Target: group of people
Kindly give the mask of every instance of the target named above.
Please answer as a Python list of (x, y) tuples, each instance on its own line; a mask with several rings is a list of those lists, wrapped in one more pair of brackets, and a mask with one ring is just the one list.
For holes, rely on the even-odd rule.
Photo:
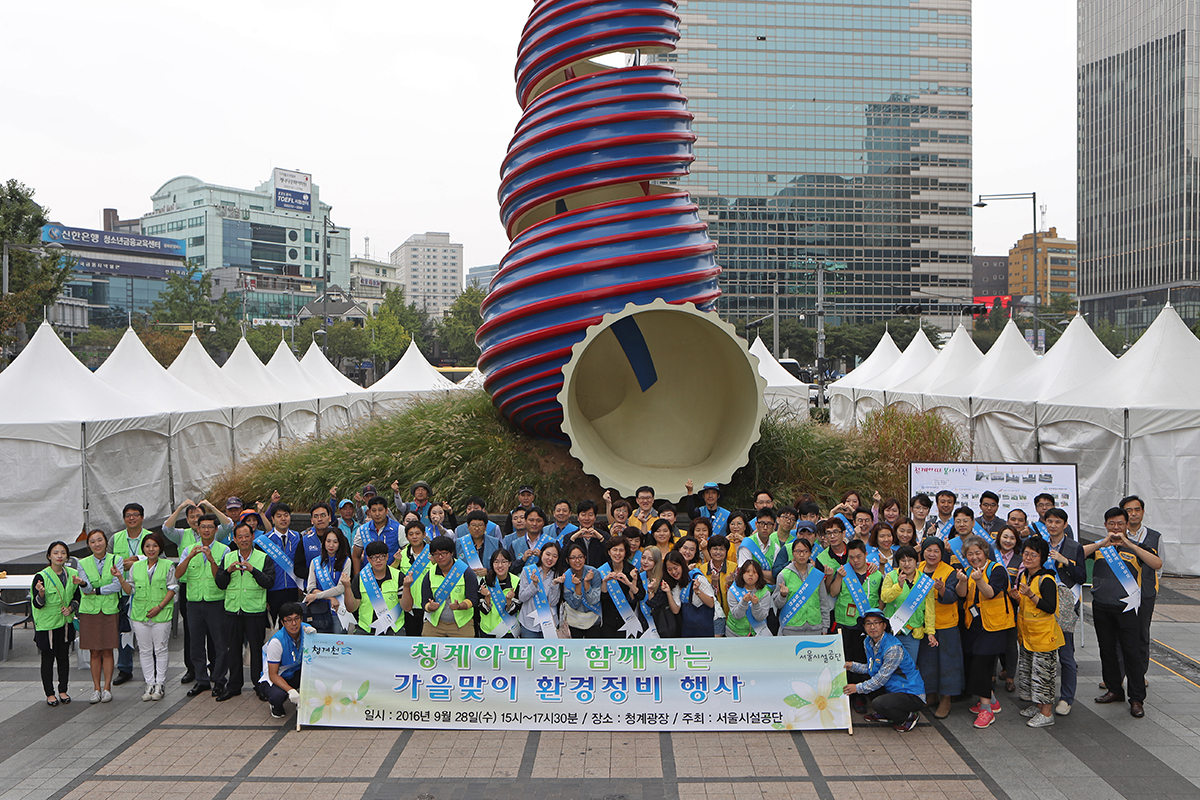
[[(301, 626), (328, 633), (389, 636), (551, 638), (842, 636), (852, 704), (869, 718), (911, 731), (923, 708), (944, 719), (955, 697), (974, 696), (975, 727), (987, 728), (1001, 709), (995, 686), (1019, 694), (1032, 727), (1044, 727), (1070, 712), (1076, 693), (1074, 634), (1088, 557), (1095, 559), (1093, 606), (1106, 690), (1097, 702), (1129, 701), (1134, 717), (1143, 716), (1150, 619), (1161, 561), (1158, 534), (1142, 526), (1143, 502), (1132, 496), (1106, 514), (1106, 538), (1081, 547), (1051, 495), (1038, 495), (1033, 522), (1020, 508), (998, 518), (999, 496), (985, 491), (976, 512), (947, 490), (902, 502), (875, 494), (871, 506), (851, 491), (825, 515), (812, 494), (780, 508), (769, 490), (756, 493), (753, 510), (726, 509), (719, 485), (688, 483), (680, 506), (657, 501), (654, 489), (644, 485), (628, 500), (604, 493), (603, 508), (594, 500), (536, 505), (532, 486), (521, 486), (514, 509), (493, 521), (481, 496), (467, 499), (461, 523), (451, 504), (433, 501), (431, 486), (419, 481), (406, 501), (395, 482), (391, 502), (369, 485), (353, 498), (312, 504), (310, 529), (291, 530), (292, 509), (277, 495), (251, 509), (229, 497), (223, 513), (207, 501), (182, 503), (155, 533), (142, 527), (144, 512), (135, 502), (125, 508), (125, 530), (87, 534), (88, 554), (73, 568), (66, 543), (54, 542), (47, 550), (48, 567), (33, 579), (34, 618), (48, 705), (67, 703), (67, 653), (78, 618), (79, 647), (90, 651), (94, 702), (110, 702), (112, 686), (132, 678), (132, 647), (117, 654), (122, 630), (135, 633), (148, 702), (164, 697), (171, 620), (177, 603), (183, 620), (185, 675), (189, 697), (210, 691), (221, 702), (244, 691), (243, 646), (252, 654), (254, 690), (279, 717), (299, 686)], [(1140, 605), (1126, 612), (1131, 580), (1141, 595)], [(178, 562), (163, 557), (170, 541), (178, 548)]]

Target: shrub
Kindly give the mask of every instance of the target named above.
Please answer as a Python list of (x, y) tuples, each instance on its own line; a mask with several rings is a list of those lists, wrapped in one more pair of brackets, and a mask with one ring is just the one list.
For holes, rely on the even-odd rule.
[(908, 497), (908, 467), (911, 462), (957, 461), (961, 456), (963, 444), (953, 427), (935, 412), (917, 412), (892, 406), (870, 412), (862, 426), (862, 436), (869, 451), (880, 467), (879, 476), (875, 486), (884, 497), (892, 496), (902, 498)]

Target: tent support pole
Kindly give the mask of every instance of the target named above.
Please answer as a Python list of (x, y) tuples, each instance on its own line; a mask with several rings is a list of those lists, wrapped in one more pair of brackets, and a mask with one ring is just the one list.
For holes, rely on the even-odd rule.
[(1130, 483), (1129, 479), (1130, 469), (1130, 448), (1129, 425), (1129, 408), (1124, 409), (1123, 430), (1123, 463), (1122, 467), (1123, 479), (1123, 484), (1122, 497), (1130, 496)]
[(1040, 444), (1039, 406), (1035, 401), (1034, 406), (1034, 418), (1033, 422), (1034, 426), (1034, 447), (1035, 463), (1042, 463)]
[(968, 426), (969, 448), (969, 459), (974, 462), (975, 419), (973, 413), (973, 398), (968, 396)]
[(82, 508), (85, 533), (89, 528), (90, 524), (89, 513), (88, 484), (87, 473), (88, 469), (87, 456), (87, 436), (86, 423), (81, 423), (81, 444), (80, 448), (81, 458), (82, 502)]
[(175, 439), (174, 421), (173, 415), (168, 418), (170, 427), (168, 434), (168, 486), (169, 508), (176, 508), (175, 495), (174, 477)]

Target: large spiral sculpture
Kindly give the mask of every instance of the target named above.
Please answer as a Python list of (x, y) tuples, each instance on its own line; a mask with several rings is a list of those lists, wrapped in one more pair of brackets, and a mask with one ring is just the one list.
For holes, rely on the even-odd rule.
[[(515, 84), (523, 112), (502, 167), (499, 197), (502, 220), (511, 243), (482, 305), (483, 321), (477, 334), (485, 385), (502, 414), (528, 433), (563, 440), (564, 411), (558, 396), (564, 385), (563, 369), (590, 327), (630, 304), (640, 306), (660, 300), (711, 311), (720, 293), (714, 244), (687, 193), (654, 183), (687, 175), (694, 139), (684, 96), (672, 69), (658, 64), (611, 68), (591, 60), (608, 54), (670, 52), (680, 36), (676, 0), (537, 0), (520, 39)], [(638, 360), (636, 323), (614, 328), (644, 392), (656, 380), (654, 366)]]

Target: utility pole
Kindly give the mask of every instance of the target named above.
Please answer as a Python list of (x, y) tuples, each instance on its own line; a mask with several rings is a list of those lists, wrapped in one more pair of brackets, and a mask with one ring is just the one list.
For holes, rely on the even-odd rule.
[(779, 295), (780, 291), (779, 276), (776, 272), (773, 288), (773, 305), (774, 327), (773, 356), (778, 362), (779, 358), (779, 339), (780, 329), (779, 306)]
[(824, 408), (825, 403), (824, 390), (824, 366), (826, 337), (825, 332), (825, 314), (824, 305), (825, 283), (825, 270), (823, 264), (817, 264), (816, 269), (817, 287), (816, 304), (817, 326), (817, 339), (818, 395), (818, 408)]

